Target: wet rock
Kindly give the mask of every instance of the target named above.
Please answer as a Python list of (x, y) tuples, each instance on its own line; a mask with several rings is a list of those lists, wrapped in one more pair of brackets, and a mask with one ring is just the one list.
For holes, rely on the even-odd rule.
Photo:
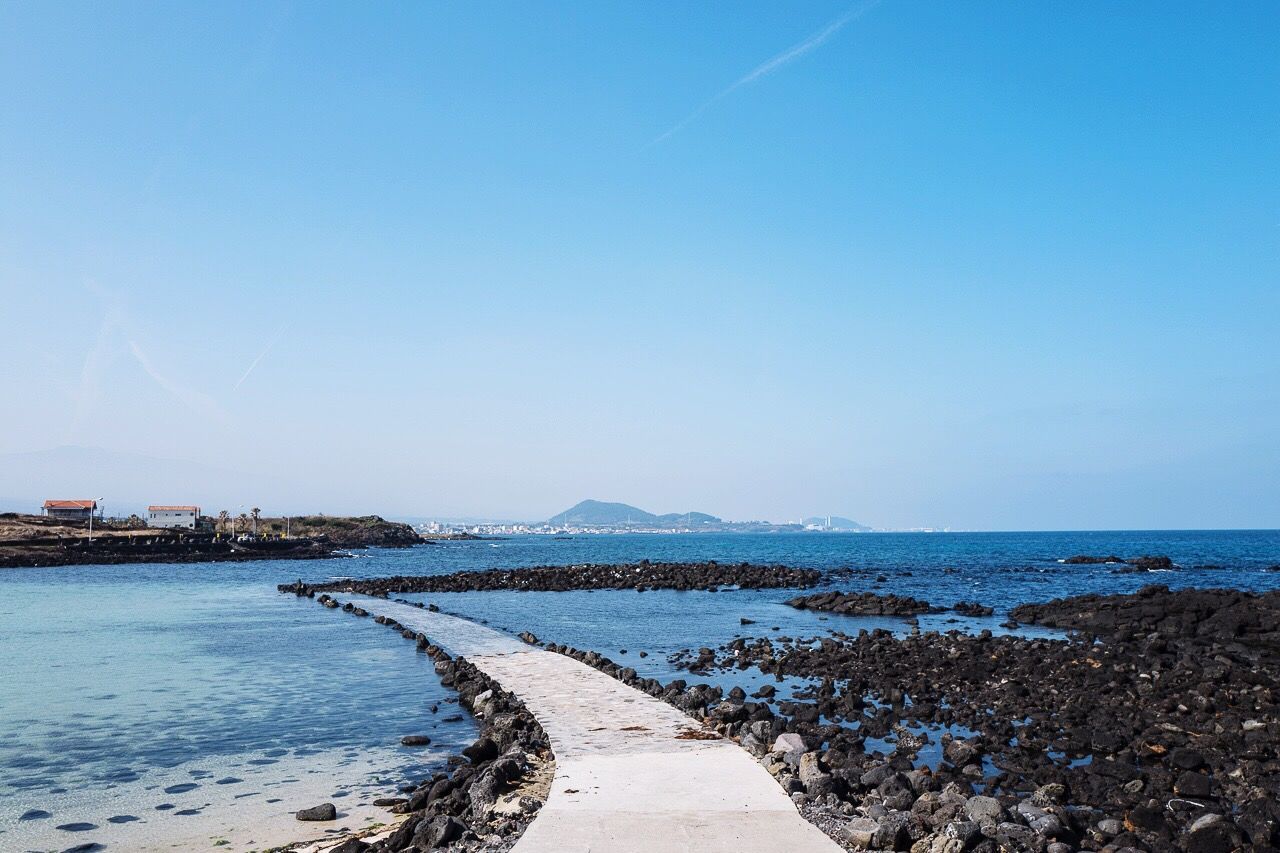
[(425, 746), (430, 745), (432, 741), (429, 736), (421, 734), (403, 736), (400, 741), (403, 746)]
[(1151, 571), (1172, 569), (1174, 566), (1172, 559), (1167, 556), (1141, 556), (1125, 561), (1130, 565), (1136, 568)]
[(335, 820), (337, 816), (337, 810), (333, 803), (325, 803), (300, 810), (295, 815), (296, 819), (300, 821), (328, 821)]

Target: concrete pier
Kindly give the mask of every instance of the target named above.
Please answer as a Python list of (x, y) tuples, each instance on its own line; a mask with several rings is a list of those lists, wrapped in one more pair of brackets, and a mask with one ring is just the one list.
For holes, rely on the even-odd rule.
[(837, 853), (841, 848), (803, 818), (775, 780), (747, 753), (731, 741), (684, 739), (680, 736), (701, 730), (693, 720), (669, 705), (569, 657), (529, 646), (514, 638), (468, 620), (384, 600), (360, 596), (350, 598), (372, 614), (393, 618), (456, 656), (462, 656), (522, 700), (546, 732), (555, 755), (555, 778), (546, 804), (514, 847), (515, 853), (809, 853)]

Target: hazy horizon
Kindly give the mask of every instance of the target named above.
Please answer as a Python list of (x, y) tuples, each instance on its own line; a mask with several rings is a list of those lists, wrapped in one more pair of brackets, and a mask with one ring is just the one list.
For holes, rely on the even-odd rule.
[(0, 145), (1, 500), (75, 497), (261, 506), (266, 511), (544, 519), (588, 497), (649, 509), (779, 521), (829, 512), (878, 528), (948, 527), (969, 530), (1280, 528), (1280, 53), (1280, 9), (1267, 3), (1126, 6), (995, 3), (977, 8), (887, 1), (793, 5), (505, 4), (340, 6), (274, 3), (179, 7), (17, 2), (0, 5), (0, 78), (8, 95)]

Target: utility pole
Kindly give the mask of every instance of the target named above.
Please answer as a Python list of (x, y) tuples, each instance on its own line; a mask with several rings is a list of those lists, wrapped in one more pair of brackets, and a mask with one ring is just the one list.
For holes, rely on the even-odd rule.
[(103, 499), (99, 498), (94, 500), (93, 505), (90, 509), (88, 541), (91, 544), (93, 540), (93, 522), (94, 512), (99, 502)]

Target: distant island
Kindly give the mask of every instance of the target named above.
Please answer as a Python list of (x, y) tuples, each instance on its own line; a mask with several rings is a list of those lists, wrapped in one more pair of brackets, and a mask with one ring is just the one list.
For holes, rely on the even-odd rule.
[(840, 516), (812, 516), (801, 521), (777, 522), (759, 520), (743, 521), (728, 521), (709, 513), (697, 511), (654, 513), (626, 503), (587, 499), (541, 522), (483, 522), (456, 524), (433, 522), (421, 525), (419, 529), (428, 537), (456, 530), (483, 535), (640, 533), (701, 533), (724, 532), (762, 533), (805, 532), (868, 532), (870, 527)]
[(587, 499), (548, 520), (547, 524), (558, 525), (611, 526), (620, 525), (698, 525), (723, 523), (720, 518), (706, 513), (698, 512), (655, 514), (624, 503), (616, 502), (605, 502)]
[(815, 516), (804, 519), (803, 524), (808, 529), (817, 529), (844, 532), (871, 532), (872, 528), (851, 519), (838, 516)]

